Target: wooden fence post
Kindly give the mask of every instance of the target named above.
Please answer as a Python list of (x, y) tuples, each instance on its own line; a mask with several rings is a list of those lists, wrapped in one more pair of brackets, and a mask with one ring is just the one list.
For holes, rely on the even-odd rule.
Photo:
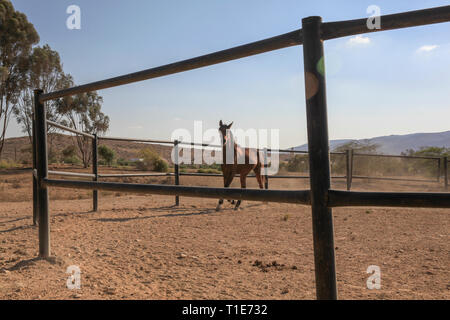
[(32, 168), (33, 198), (33, 224), (34, 226), (38, 225), (38, 204), (37, 188), (37, 184), (36, 151), (36, 134), (35, 113), (34, 107), (33, 105), (32, 124)]
[(331, 184), (330, 171), (330, 162), (326, 95), (325, 67), (323, 43), (321, 36), (322, 17), (309, 17), (302, 20), (304, 41), (303, 46), (304, 60), (306, 104), (309, 154), (311, 197), (313, 228), (314, 252), (316, 287), (316, 295), (318, 299), (337, 299), (333, 222), (332, 211), (328, 206), (328, 195)]
[[(97, 134), (94, 134), (94, 138), (90, 141), (92, 141), (92, 172), (95, 176), (92, 181), (98, 181), (98, 139)], [(98, 190), (93, 190), (93, 211), (96, 212), (98, 211)]]
[(441, 169), (441, 161), (444, 159), (439, 158), (437, 162), (438, 166), (437, 171), (437, 181), (439, 184), (441, 175), (442, 174)]
[(351, 190), (352, 180), (352, 172), (353, 174), (352, 166), (352, 162), (353, 150), (348, 149), (347, 151), (346, 149), (346, 170), (347, 186), (347, 190), (349, 191)]
[[(176, 140), (174, 142), (174, 165), (175, 181), (175, 185), (179, 185), (179, 142), (180, 141)], [(177, 195), (175, 198), (175, 205), (178, 206), (179, 206), (180, 202), (179, 200), (179, 196)]]
[(269, 189), (269, 184), (268, 167), (268, 161), (267, 148), (265, 148), (264, 151), (264, 166), (265, 184), (265, 189)]
[(37, 194), (38, 202), (39, 224), (39, 256), (47, 259), (50, 255), (50, 235), (49, 206), (48, 189), (43, 183), (43, 179), (48, 177), (47, 148), (47, 135), (46, 112), (45, 104), (44, 104), (39, 101), (39, 97), (44, 92), (41, 90), (34, 90), (34, 102), (36, 131), (36, 157), (37, 179)]
[(448, 157), (444, 157), (444, 179), (445, 189), (448, 190), (449, 181), (448, 172)]
[(350, 164), (350, 184), (352, 185), (353, 178), (354, 172), (354, 149), (351, 149), (350, 158), (351, 159)]

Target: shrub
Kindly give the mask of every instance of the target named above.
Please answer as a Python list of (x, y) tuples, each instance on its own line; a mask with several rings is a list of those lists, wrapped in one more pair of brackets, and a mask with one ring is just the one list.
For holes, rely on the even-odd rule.
[(64, 149), (62, 150), (62, 154), (64, 158), (68, 158), (71, 157), (76, 156), (76, 147), (73, 145), (69, 145), (71, 146), (68, 146)]
[(75, 155), (67, 157), (65, 157), (63, 159), (64, 163), (75, 165), (81, 164), (81, 160)]
[(165, 160), (161, 158), (155, 160), (154, 165), (154, 171), (161, 172), (167, 172), (168, 170), (168, 162)]
[(10, 169), (19, 167), (19, 164), (15, 163), (14, 161), (0, 160), (0, 169)]
[(113, 162), (115, 157), (115, 151), (105, 145), (100, 145), (98, 149), (99, 156), (104, 160), (106, 164), (110, 166)]
[(137, 168), (141, 170), (151, 170), (161, 172), (167, 172), (168, 170), (168, 165), (167, 161), (161, 158), (157, 152), (156, 152), (151, 148), (144, 148), (146, 149), (142, 149), (139, 153), (139, 157), (143, 160), (136, 163)]
[(48, 162), (51, 163), (57, 163), (59, 159), (58, 154), (58, 152), (53, 149), (50, 149), (48, 152)]
[(117, 160), (117, 164), (120, 166), (129, 166), (130, 164), (130, 162), (122, 158), (120, 158)]

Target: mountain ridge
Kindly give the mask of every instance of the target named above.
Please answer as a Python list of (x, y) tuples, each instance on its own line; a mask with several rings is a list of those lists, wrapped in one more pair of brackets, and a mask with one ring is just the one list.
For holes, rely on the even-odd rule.
[[(333, 151), (340, 146), (350, 142), (361, 142), (380, 145), (376, 152), (387, 154), (391, 154), (396, 155), (400, 154), (408, 149), (418, 150), (422, 147), (443, 147), (450, 148), (450, 130), (436, 133), (414, 133), (402, 135), (390, 135), (375, 137), (367, 139), (338, 139), (330, 140), (330, 150)], [(308, 144), (304, 144), (293, 148), (295, 150), (304, 151), (308, 151)]]

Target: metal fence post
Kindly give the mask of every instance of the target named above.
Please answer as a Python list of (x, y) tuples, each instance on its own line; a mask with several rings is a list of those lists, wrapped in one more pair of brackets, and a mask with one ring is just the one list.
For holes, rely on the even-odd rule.
[[(175, 185), (179, 185), (179, 142), (180, 141), (176, 140), (174, 142), (174, 161), (175, 161), (174, 165), (175, 181)], [(179, 206), (179, 198), (178, 194), (175, 198), (175, 205), (178, 206)]]
[(42, 182), (43, 179), (48, 177), (47, 142), (46, 110), (45, 105), (38, 100), (43, 91), (41, 90), (34, 90), (34, 102), (36, 131), (36, 157), (37, 179), (37, 193), (38, 201), (39, 223), (39, 256), (45, 258), (50, 257), (50, 235), (49, 206), (48, 189)]
[(265, 189), (269, 189), (269, 184), (268, 167), (268, 161), (267, 148), (265, 148), (264, 151), (264, 167), (265, 185)]
[[(92, 140), (92, 162), (93, 166), (92, 168), (92, 172), (95, 176), (95, 178), (93, 178), (93, 181), (98, 181), (98, 139), (97, 134), (94, 134), (94, 138)], [(98, 190), (93, 190), (93, 211), (96, 212), (98, 211)]]
[(346, 149), (346, 170), (347, 186), (347, 190), (349, 191), (351, 190), (352, 180), (352, 162), (353, 150), (348, 149), (347, 151)]
[(304, 66), (308, 138), (312, 212), (315, 268), (316, 288), (316, 295), (318, 299), (337, 299), (333, 222), (332, 211), (328, 206), (328, 195), (331, 184), (330, 171), (330, 162), (326, 95), (325, 67), (323, 43), (321, 35), (322, 18), (314, 16), (302, 19), (304, 41), (303, 45), (304, 61)]
[(33, 224), (34, 226), (38, 225), (38, 206), (37, 187), (36, 154), (36, 133), (35, 116), (35, 112), (34, 107), (33, 105), (32, 122), (32, 184), (33, 190), (32, 188), (33, 196)]

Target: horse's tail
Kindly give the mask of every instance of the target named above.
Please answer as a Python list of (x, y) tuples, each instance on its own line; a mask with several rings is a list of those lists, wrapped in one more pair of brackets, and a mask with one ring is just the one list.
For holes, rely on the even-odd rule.
[(255, 169), (255, 173), (260, 175), (263, 187), (264, 185), (265, 187), (267, 177), (266, 176), (264, 173), (265, 173), (265, 166), (268, 164), (265, 164), (264, 159), (264, 157), (263, 156), (261, 161), (260, 151), (258, 151), (257, 154), (257, 165)]

